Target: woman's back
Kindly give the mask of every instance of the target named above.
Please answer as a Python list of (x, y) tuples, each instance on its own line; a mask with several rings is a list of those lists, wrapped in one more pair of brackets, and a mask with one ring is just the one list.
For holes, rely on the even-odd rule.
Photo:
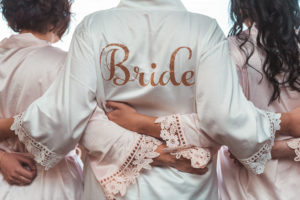
[[(219, 178), (221, 195), (224, 200), (230, 199), (231, 200), (245, 199), (249, 200), (264, 199), (285, 199), (290, 200), (299, 198), (297, 192), (290, 189), (300, 187), (300, 183), (296, 177), (300, 177), (300, 169), (298, 165), (295, 161), (286, 159), (272, 159), (266, 166), (265, 173), (259, 176), (253, 175), (244, 168), (236, 166), (230, 158), (226, 147), (224, 147), (219, 151), (218, 158), (218, 174)], [(292, 90), (288, 87), (282, 87), (281, 89), (280, 98), (269, 104), (270, 99), (273, 93), (273, 89), (271, 83), (268, 81), (263, 72), (263, 67), (266, 57), (265, 52), (256, 46), (257, 29), (253, 27), (250, 34), (250, 39), (254, 45), (254, 50), (253, 54), (248, 61), (249, 65), (245, 65), (247, 59), (243, 51), (240, 50), (241, 41), (234, 37), (229, 38), (231, 54), (237, 66), (241, 85), (247, 98), (257, 107), (262, 109), (279, 113), (282, 112), (286, 112), (300, 106), (300, 93)], [(282, 136), (275, 139), (277, 140), (290, 139)], [(249, 42), (246, 47), (248, 50), (253, 48)], [(278, 76), (278, 80), (282, 80), (282, 77)]]
[(27, 34), (14, 35), (7, 39), (4, 39), (0, 44), (0, 72), (1, 76), (0, 89), (0, 107), (1, 109), (0, 118), (10, 117), (22, 112), (36, 99), (44, 93), (55, 79), (55, 78), (62, 67), (67, 54), (57, 48), (52, 47), (45, 41), (37, 38), (28, 32)]
[[(66, 53), (56, 48), (52, 47), (45, 41), (37, 38), (31, 34), (22, 34), (14, 35), (7, 39), (3, 40), (0, 44), (0, 109), (2, 113), (0, 113), (0, 118), (10, 117), (22, 112), (36, 99), (40, 97), (50, 86), (57, 76), (62, 67), (66, 57)], [(7, 183), (0, 173), (0, 199), (6, 200), (11, 199), (21, 199), (28, 200), (37, 199), (50, 200), (57, 199), (80, 200), (82, 191), (82, 173), (75, 152), (71, 152), (66, 158), (53, 169), (46, 171), (42, 167), (38, 166), (38, 175), (31, 185), (26, 187), (12, 186)], [(0, 143), (0, 148), (10, 152), (26, 152), (24, 145), (15, 137)]]

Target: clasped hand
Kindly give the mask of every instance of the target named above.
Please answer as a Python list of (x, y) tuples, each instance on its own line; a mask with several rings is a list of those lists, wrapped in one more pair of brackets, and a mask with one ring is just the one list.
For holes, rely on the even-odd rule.
[(32, 182), (35, 178), (37, 174), (36, 164), (34, 160), (32, 155), (27, 153), (16, 153), (0, 152), (2, 153), (0, 166), (1, 172), (4, 178), (10, 185), (14, 185), (23, 186), (31, 184)]

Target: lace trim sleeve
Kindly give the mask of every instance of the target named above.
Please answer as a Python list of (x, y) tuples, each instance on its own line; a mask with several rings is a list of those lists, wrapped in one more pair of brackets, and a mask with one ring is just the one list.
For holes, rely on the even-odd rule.
[(289, 143), (287, 143), (289, 147), (295, 151), (296, 157), (294, 159), (295, 162), (299, 162), (300, 160), (300, 138), (296, 138), (298, 139), (293, 139), (289, 141), (287, 142)]
[(169, 150), (173, 150), (175, 151), (170, 154), (176, 156), (177, 159), (180, 159), (182, 157), (191, 160), (191, 163), (192, 167), (197, 168), (202, 168), (206, 167), (209, 162), (211, 158), (211, 154), (209, 149), (197, 147), (191, 147), (188, 144), (183, 132), (182, 123), (180, 119), (180, 115), (173, 115), (169, 116), (163, 117), (157, 119), (156, 122), (161, 124), (161, 133), (160, 135), (161, 139), (165, 141), (167, 146), (168, 146)]
[(59, 155), (54, 152), (50, 150), (44, 145), (35, 140), (32, 136), (28, 134), (26, 130), (22, 127), (23, 123), (23, 113), (14, 117), (14, 122), (12, 126), (11, 125), (11, 130), (15, 132), (19, 139), (25, 146), (28, 151), (29, 152), (34, 155), (35, 159), (35, 161), (45, 167), (45, 170), (48, 170), (53, 167), (64, 157), (63, 155)]
[(158, 146), (162, 144), (159, 140), (154, 139), (153, 137), (143, 136), (139, 136), (138, 142), (130, 153), (129, 156), (124, 163), (117, 172), (111, 175), (100, 180), (100, 183), (108, 200), (114, 200), (118, 195), (125, 196), (126, 192), (128, 186), (136, 183), (136, 180), (140, 174), (141, 171), (145, 169), (150, 170), (151, 168), (150, 163), (152, 163), (154, 158), (158, 157), (160, 155), (155, 152)]
[(241, 163), (250, 171), (254, 174), (262, 174), (264, 171), (266, 163), (272, 158), (271, 155), (271, 151), (274, 144), (275, 136), (276, 131), (280, 130), (280, 124), (281, 122), (280, 117), (281, 119), (281, 114), (272, 113), (270, 112), (266, 112), (266, 114), (269, 120), (270, 124), (270, 128), (271, 136), (269, 140), (263, 145), (261, 149), (249, 158), (240, 160)]

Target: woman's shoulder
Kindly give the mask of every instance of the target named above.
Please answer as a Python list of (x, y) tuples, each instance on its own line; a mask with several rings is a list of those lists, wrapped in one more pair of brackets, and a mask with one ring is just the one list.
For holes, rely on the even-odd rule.
[(246, 57), (241, 48), (240, 47), (241, 43), (237, 37), (238, 36), (230, 36), (228, 38), (230, 53), (231, 56), (236, 65), (241, 67), (245, 64), (246, 58)]
[(59, 48), (52, 46), (48, 45), (50, 46), (45, 46), (40, 48), (35, 51), (37, 56), (43, 59), (48, 62), (64, 62), (67, 56), (67, 52)]

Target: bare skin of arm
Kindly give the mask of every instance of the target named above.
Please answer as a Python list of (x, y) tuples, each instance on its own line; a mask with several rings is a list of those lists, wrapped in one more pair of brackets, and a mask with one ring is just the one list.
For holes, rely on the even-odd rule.
[[(154, 137), (160, 139), (160, 130), (161, 132), (160, 124), (155, 123), (157, 117), (153, 117), (140, 114), (135, 109), (131, 107), (126, 104), (114, 102), (107, 102), (107, 106), (115, 109), (115, 110), (107, 114), (108, 118), (121, 126), (125, 128), (136, 132)], [(293, 149), (289, 148), (287, 144), (288, 140), (282, 141), (277, 141), (273, 147), (272, 151), (272, 155), (273, 159), (292, 159), (295, 157), (295, 153)], [(293, 129), (288, 126), (295, 126), (296, 122), (295, 119), (300, 118), (298, 113), (300, 110), (296, 109), (288, 114), (283, 114), (282, 117), (281, 130), (278, 134), (283, 134), (285, 135)]]
[(154, 117), (145, 115), (139, 113), (133, 108), (127, 105), (122, 103), (112, 102), (108, 102), (106, 106), (114, 109), (114, 111), (107, 113), (107, 115), (110, 120), (127, 129), (142, 134), (154, 137), (160, 139), (160, 133), (161, 129), (160, 124), (155, 123), (158, 117)]
[(12, 118), (8, 118), (10, 119), (0, 119), (0, 141), (2, 141), (10, 137), (15, 137), (15, 136), (14, 132), (10, 130), (11, 124), (12, 126), (14, 119)]
[(287, 144), (289, 140), (282, 140), (284, 141), (279, 141), (275, 142), (275, 143), (272, 149), (272, 158), (275, 159), (289, 159), (293, 160), (295, 158), (296, 154), (295, 155), (295, 150), (291, 149)]

